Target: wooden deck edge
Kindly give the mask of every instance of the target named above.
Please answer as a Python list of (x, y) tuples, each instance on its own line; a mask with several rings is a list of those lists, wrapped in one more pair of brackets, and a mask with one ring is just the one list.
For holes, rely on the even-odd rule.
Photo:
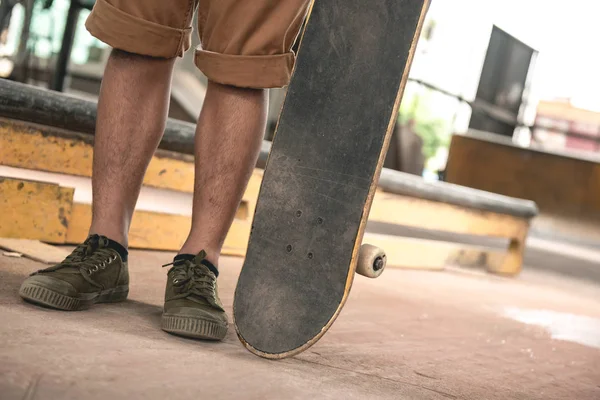
[(529, 224), (529, 219), (516, 217), (489, 211), (484, 211), (423, 199), (382, 192), (377, 192), (371, 209), (370, 220), (384, 223), (401, 225), (425, 229), (458, 233), (463, 234), (497, 237), (512, 239), (521, 237), (523, 230), (527, 231)]
[[(91, 204), (73, 203), (73, 189), (50, 183), (36, 182), (6, 178), (0, 178), (0, 211), (4, 217), (0, 223), (0, 237), (31, 239), (57, 244), (77, 244), (86, 239), (91, 219)], [(376, 234), (367, 232), (363, 241), (382, 248), (386, 251), (390, 267), (442, 270), (449, 265), (457, 265), (484, 268), (491, 272), (506, 275), (515, 275), (520, 271), (525, 240), (528, 228), (528, 223), (510, 220), (520, 228), (517, 235), (510, 239), (510, 245), (507, 252), (446, 242)], [(191, 217), (158, 212), (137, 210), (134, 214), (129, 238), (130, 248), (177, 251), (186, 239), (191, 223)], [(226, 239), (223, 251), (223, 255), (244, 256), (252, 223), (247, 220), (235, 219)], [(405, 218), (396, 218), (396, 220), (409, 225), (414, 213), (434, 212), (430, 203), (424, 209), (422, 204), (400, 200), (393, 204), (388, 197), (385, 207), (395, 204)], [(482, 222), (481, 217), (472, 221), (462, 214), (460, 222), (468, 226), (476, 226), (475, 222)], [(386, 209), (374, 210), (376, 216)], [(259, 182), (254, 183), (258, 186), (252, 190), (258, 190)], [(452, 223), (446, 228), (453, 228)], [(436, 227), (443, 223), (438, 221)], [(435, 213), (431, 218), (435, 220)]]
[[(76, 176), (91, 177), (92, 173), (93, 147), (91, 136), (42, 126), (4, 119), (0, 119), (0, 165)], [(185, 155), (177, 155), (159, 150), (153, 157), (147, 170), (144, 180), (145, 186), (188, 193), (192, 193), (194, 184), (194, 166), (193, 157)], [(255, 203), (263, 173), (262, 169), (256, 168), (252, 175), (247, 189), (244, 195), (244, 205), (250, 203), (248, 209), (243, 211), (246, 218), (253, 214), (252, 204)]]
[[(55, 244), (78, 244), (86, 240), (91, 220), (91, 204), (73, 203), (73, 189), (50, 183), (0, 177), (0, 238), (28, 239)], [(129, 236), (130, 248), (175, 251), (180, 249), (188, 234), (191, 224), (191, 217), (157, 212), (136, 210), (134, 214)], [(241, 256), (245, 255), (251, 224), (246, 220), (235, 219), (225, 241), (223, 255)]]
[[(191, 226), (191, 217), (164, 213), (138, 210), (134, 212), (129, 234), (129, 248), (171, 251), (178, 251), (186, 239)], [(67, 232), (66, 243), (71, 244), (80, 243), (86, 239), (91, 221), (91, 205), (75, 203), (73, 207), (72, 217)], [(251, 224), (245, 221), (235, 219), (226, 238), (223, 249), (223, 255), (244, 256), (246, 250)]]
[[(508, 238), (511, 243), (503, 262), (499, 263), (496, 256), (484, 265), (491, 272), (507, 275), (515, 275), (521, 270), (525, 239), (529, 228), (529, 219), (379, 191), (376, 191), (369, 220), (427, 229), (467, 234)], [(77, 138), (48, 135), (27, 125), (0, 121), (0, 164), (20, 168), (91, 177), (92, 147), (90, 143)], [(42, 185), (49, 188), (38, 203), (43, 203), (41, 209), (55, 207), (56, 202), (61, 203), (60, 210), (62, 223), (58, 226), (52, 220), (34, 227), (34, 217), (28, 212), (32, 201), (22, 200), (22, 194), (10, 192), (4, 196), (3, 207), (10, 207), (14, 220), (9, 231), (7, 223), (0, 225), (0, 236), (29, 238), (52, 243), (77, 243), (85, 239), (91, 216), (90, 206), (83, 204), (72, 205), (73, 190), (48, 183)], [(177, 251), (184, 241), (190, 227), (190, 217), (149, 211), (136, 211), (131, 229), (130, 244), (132, 248), (140, 248)], [(262, 169), (255, 169), (245, 193), (243, 202), (225, 243), (224, 254), (244, 256), (250, 227), (263, 174)], [(149, 170), (144, 184), (171, 190), (189, 191), (193, 180), (193, 163), (189, 160), (155, 157), (152, 162), (156, 165)], [(434, 257), (442, 257), (439, 242), (434, 253), (428, 254), (424, 243), (410, 242), (414, 248), (407, 248), (406, 240), (401, 242), (402, 238), (385, 239), (379, 238), (385, 245), (374, 244), (382, 247), (403, 265), (419, 268), (443, 269), (443, 263), (437, 259), (430, 261)], [(462, 264), (474, 257), (471, 253), (463, 253)], [(52, 215), (52, 211), (46, 210), (43, 218)]]
[(11, 238), (24, 238), (59, 244), (64, 243), (67, 235), (68, 222), (71, 216), (71, 211), (73, 200), (73, 189), (47, 183), (7, 178), (0, 177), (0, 237)]

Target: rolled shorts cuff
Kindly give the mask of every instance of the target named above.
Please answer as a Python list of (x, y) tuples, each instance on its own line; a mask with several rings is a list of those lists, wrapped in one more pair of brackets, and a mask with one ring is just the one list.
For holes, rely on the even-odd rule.
[(126, 13), (111, 5), (105, 0), (97, 0), (91, 13), (85, 23), (86, 29), (95, 37), (114, 48), (137, 54), (163, 58), (171, 58), (182, 56), (191, 45), (191, 39), (192, 27), (179, 29), (151, 22)]
[(199, 49), (195, 52), (195, 65), (206, 75), (209, 80), (219, 83), (239, 87), (260, 89), (284, 87), (288, 84), (290, 80), (295, 59), (294, 52), (272, 55), (251, 56), (222, 54)]

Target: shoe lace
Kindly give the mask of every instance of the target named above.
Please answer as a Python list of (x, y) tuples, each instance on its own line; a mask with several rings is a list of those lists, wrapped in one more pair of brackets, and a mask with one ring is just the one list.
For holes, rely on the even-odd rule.
[(83, 242), (85, 243), (80, 244), (73, 250), (71, 254), (67, 256), (63, 262), (64, 263), (69, 263), (69, 264), (78, 262), (82, 260), (85, 256), (88, 247), (87, 242)]
[(173, 298), (186, 298), (194, 295), (205, 299), (214, 301), (215, 297), (216, 276), (204, 264), (197, 264), (188, 260), (179, 260), (163, 265), (163, 267), (174, 265), (168, 272), (171, 277), (174, 290), (176, 294)]
[(100, 270), (104, 270), (106, 266), (117, 259), (117, 256), (113, 252), (106, 248), (101, 248), (96, 250), (91, 254), (86, 255), (80, 262), (78, 265), (81, 270), (85, 269), (88, 274), (92, 274)]
[(84, 243), (77, 246), (70, 255), (65, 258), (61, 263), (37, 272), (50, 272), (68, 268), (78, 268), (80, 272), (86, 272), (89, 276), (100, 270), (104, 270), (106, 266), (117, 259), (117, 255), (112, 251), (106, 247), (106, 239), (97, 235), (89, 237)]

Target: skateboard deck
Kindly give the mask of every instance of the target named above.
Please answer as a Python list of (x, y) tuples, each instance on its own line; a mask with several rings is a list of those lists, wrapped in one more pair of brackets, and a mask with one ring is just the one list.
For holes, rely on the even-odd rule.
[(299, 353), (314, 344), (331, 326), (344, 304), (352, 284), (365, 225), (394, 124), (427, 5), (428, 0), (316, 0), (312, 5), (302, 37), (295, 68), (285, 99), (261, 185), (245, 260), (235, 292), (234, 319), (238, 337), (248, 350), (265, 358), (281, 358)]

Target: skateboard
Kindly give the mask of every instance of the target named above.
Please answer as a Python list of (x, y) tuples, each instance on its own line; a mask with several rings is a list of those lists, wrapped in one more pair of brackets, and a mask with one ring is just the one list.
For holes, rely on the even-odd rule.
[(315, 0), (311, 6), (301, 40), (297, 60), (280, 115), (257, 201), (246, 257), (236, 288), (234, 300), (234, 319), (237, 335), (247, 349), (261, 357), (277, 359), (297, 354), (313, 345), (330, 327), (340, 312), (348, 296), (356, 272), (371, 277), (380, 275), (385, 266), (385, 252), (375, 247), (361, 244), (366, 222), (398, 111), (398, 107), (429, 0)]

